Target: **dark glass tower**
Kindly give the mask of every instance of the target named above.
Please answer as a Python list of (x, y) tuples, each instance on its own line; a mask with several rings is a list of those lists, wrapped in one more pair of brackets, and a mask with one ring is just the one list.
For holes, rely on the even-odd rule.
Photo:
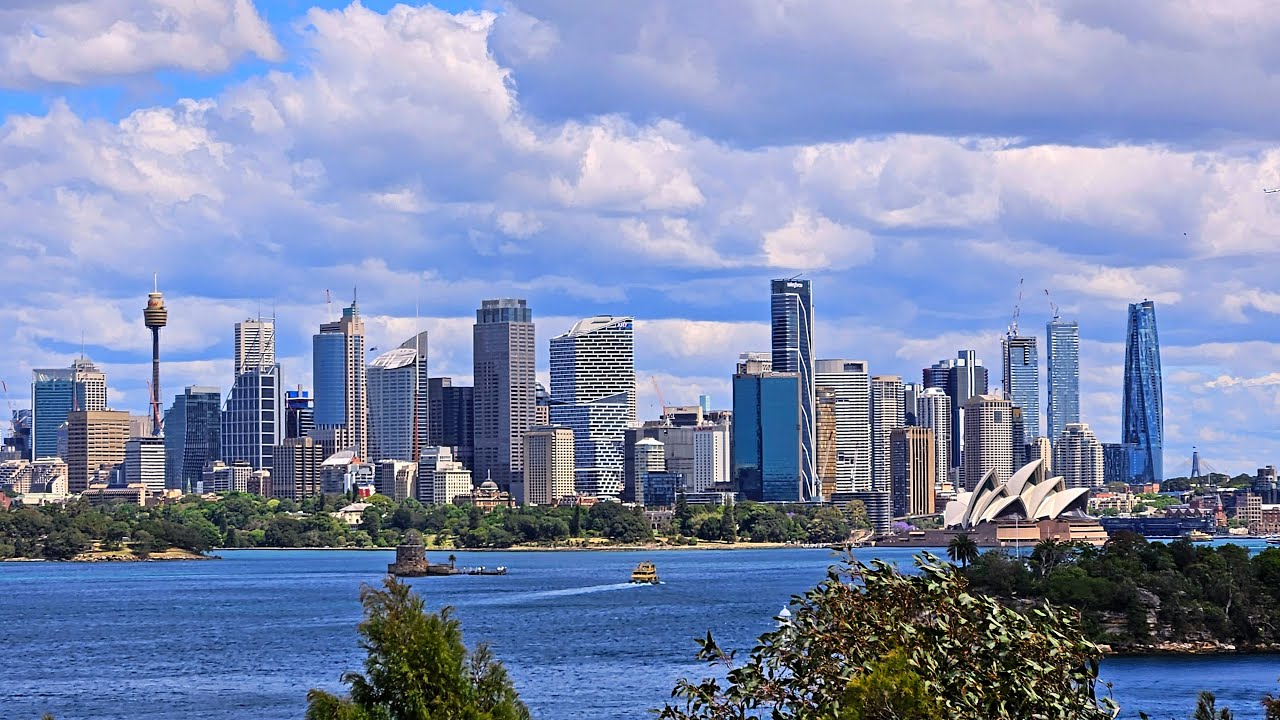
[(1129, 306), (1123, 401), (1123, 440), (1128, 458), (1128, 475), (1135, 483), (1163, 480), (1163, 418), (1162, 377), (1157, 326), (1153, 301), (1145, 300)]
[(733, 437), (732, 480), (734, 488), (743, 499), (761, 502), (796, 502), (801, 500), (801, 442), (796, 433), (799, 417), (797, 375), (793, 373), (768, 373), (759, 375), (739, 374), (733, 377)]
[(174, 402), (164, 417), (166, 467), (166, 488), (191, 491), (201, 482), (203, 470), (208, 463), (221, 460), (222, 398), (220, 388), (194, 386), (185, 388), (183, 394), (175, 396)]
[(1077, 321), (1065, 321), (1056, 316), (1046, 326), (1048, 373), (1048, 389), (1047, 430), (1050, 441), (1055, 442), (1067, 424), (1080, 423), (1079, 398), (1079, 329)]
[[(1032, 336), (1019, 336), (1015, 329), (1002, 340), (1002, 359), (1003, 383), (1006, 393), (1015, 407), (1021, 408), (1021, 422), (1022, 444), (1028, 443), (1040, 436), (1039, 409), (1039, 377), (1037, 339)], [(1021, 448), (1015, 447), (1015, 457)]]
[(799, 379), (801, 452), (800, 471), (801, 500), (820, 499), (821, 491), (815, 469), (815, 399), (813, 354), (811, 281), (794, 279), (774, 279), (771, 284), (771, 301), (772, 371), (780, 373), (796, 373)]

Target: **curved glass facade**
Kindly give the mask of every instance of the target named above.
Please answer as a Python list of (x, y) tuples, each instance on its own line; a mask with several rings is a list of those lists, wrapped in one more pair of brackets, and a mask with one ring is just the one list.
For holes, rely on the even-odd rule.
[(1163, 419), (1162, 378), (1156, 317), (1153, 302), (1149, 300), (1129, 305), (1123, 404), (1123, 441), (1128, 459), (1128, 474), (1134, 482), (1147, 482), (1163, 480)]
[(822, 496), (815, 470), (816, 460), (815, 444), (816, 430), (814, 420), (815, 400), (813, 355), (811, 282), (807, 280), (789, 279), (776, 279), (771, 282), (771, 334), (772, 368), (773, 372), (796, 373), (799, 377), (801, 454), (800, 468), (803, 500), (818, 499)]

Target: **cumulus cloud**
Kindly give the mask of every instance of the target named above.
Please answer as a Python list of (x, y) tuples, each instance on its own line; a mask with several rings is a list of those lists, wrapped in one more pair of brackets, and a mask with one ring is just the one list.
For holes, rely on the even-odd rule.
[(771, 267), (794, 270), (828, 269), (843, 270), (869, 261), (874, 254), (874, 240), (865, 231), (836, 223), (823, 216), (814, 214), (806, 209), (796, 209), (786, 225), (763, 233), (763, 250), (767, 264)]

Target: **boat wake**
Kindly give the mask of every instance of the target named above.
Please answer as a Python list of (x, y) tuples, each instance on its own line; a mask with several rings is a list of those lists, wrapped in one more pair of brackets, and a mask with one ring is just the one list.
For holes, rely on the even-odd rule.
[(469, 605), (499, 605), (516, 604), (544, 599), (607, 592), (642, 587), (642, 585), (627, 582), (621, 583), (554, 590), (516, 593), (483, 599), (478, 601), (468, 602)]

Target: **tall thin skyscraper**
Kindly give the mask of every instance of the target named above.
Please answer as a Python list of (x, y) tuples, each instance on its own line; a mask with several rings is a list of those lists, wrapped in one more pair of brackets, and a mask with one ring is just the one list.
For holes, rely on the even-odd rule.
[(276, 361), (274, 319), (264, 320), (260, 318), (256, 320), (249, 319), (236, 323), (234, 342), (234, 369), (237, 374), (250, 369), (274, 365)]
[(918, 425), (933, 429), (935, 440), (935, 479), (940, 483), (948, 479), (951, 465), (950, 458), (953, 429), (950, 397), (940, 388), (932, 387), (927, 389), (917, 398), (916, 411)]
[(258, 319), (235, 323), (235, 376), (221, 416), (222, 461), (231, 466), (238, 461), (246, 462), (255, 470), (272, 470), (274, 461), (274, 446), (280, 441), (283, 410), (280, 366), (276, 363), (274, 337), (274, 320)]
[(573, 429), (575, 438), (575, 474), (579, 491), (591, 495), (620, 495), (623, 489), (624, 471), (624, 430), (636, 421), (636, 392), (633, 317), (596, 316), (578, 321), (570, 331), (552, 339), (550, 345), (551, 423)]
[(475, 463), (474, 438), (474, 387), (453, 385), (451, 377), (429, 378), (428, 397), (429, 407), (428, 446), (453, 447), (455, 458), (470, 470), (474, 470)]
[(535, 330), (531, 310), (524, 299), (483, 300), (473, 327), (473, 410), (474, 478), (480, 481), (491, 479), (504, 491), (513, 492), (512, 483), (519, 485), (523, 480), (523, 440), (535, 418)]
[(1080, 422), (1079, 387), (1079, 327), (1077, 321), (1064, 321), (1056, 315), (1046, 326), (1047, 380), (1048, 384), (1047, 433), (1051, 443), (1055, 443), (1067, 424)]
[(1123, 440), (1128, 456), (1128, 472), (1132, 481), (1141, 483), (1163, 480), (1163, 406), (1161, 361), (1154, 303), (1149, 300), (1129, 305), (1126, 357), (1125, 361), (1123, 407)]
[(871, 381), (872, 489), (879, 492), (891, 492), (891, 463), (890, 442), (892, 431), (905, 426), (905, 414), (903, 384), (901, 376), (872, 376)]
[(815, 384), (834, 392), (836, 437), (837, 492), (870, 491), (872, 478), (872, 440), (870, 376), (866, 360), (816, 360)]
[(354, 451), (357, 457), (365, 458), (368, 451), (367, 412), (367, 396), (364, 325), (354, 298), (352, 304), (343, 309), (341, 320), (321, 324), (319, 334), (313, 335), (313, 377), (315, 400), (314, 416), (317, 436), (327, 453), (348, 449)]
[(816, 473), (815, 383), (813, 357), (813, 313), (811, 281), (792, 278), (771, 280), (771, 329), (772, 371), (783, 373), (797, 373), (800, 382), (802, 500), (815, 500), (821, 498), (821, 489)]
[(367, 370), (369, 460), (375, 462), (385, 460), (398, 460), (414, 462), (421, 449), (429, 446), (428, 337), (426, 332), (421, 332), (403, 343), (397, 348), (382, 354), (370, 363)]
[[(1014, 406), (1021, 409), (1021, 443), (1026, 444), (1040, 436), (1039, 411), (1039, 377), (1037, 339), (1033, 336), (1019, 336), (1015, 327), (1002, 341), (1002, 379), (1005, 391)], [(1015, 454), (1026, 451), (1015, 449)]]
[(69, 368), (43, 369), (33, 370), (32, 394), (32, 460), (58, 456), (58, 428), (67, 421), (68, 414), (74, 410), (102, 411), (106, 409), (106, 375), (85, 357), (79, 357)]

